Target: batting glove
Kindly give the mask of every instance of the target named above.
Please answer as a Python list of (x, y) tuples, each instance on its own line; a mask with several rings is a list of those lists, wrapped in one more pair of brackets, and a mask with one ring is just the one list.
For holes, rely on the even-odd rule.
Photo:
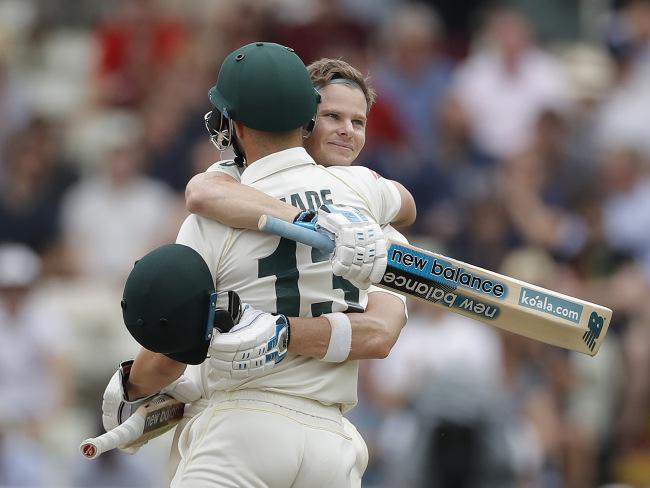
[[(109, 431), (121, 424), (127, 419), (142, 405), (159, 394), (166, 394), (184, 403), (190, 403), (197, 400), (201, 397), (200, 388), (189, 378), (182, 376), (159, 392), (137, 400), (129, 400), (126, 394), (126, 386), (133, 360), (122, 362), (118, 369), (111, 378), (104, 392), (102, 407), (102, 419), (105, 430)], [(123, 451), (133, 455), (139, 447), (119, 448)]]
[(260, 376), (272, 369), (286, 357), (289, 343), (290, 327), (287, 318), (282, 314), (274, 315), (256, 309), (245, 303), (240, 321), (229, 333), (215, 334), (209, 349), (209, 358), (212, 369), (217, 376), (236, 380)]
[(372, 284), (380, 281), (385, 271), (387, 264), (387, 254), (386, 241), (379, 225), (358, 211), (353, 208), (326, 204), (319, 207), (316, 229), (326, 234), (335, 241), (335, 249), (331, 258), (333, 273), (350, 281), (360, 288), (366, 289)]

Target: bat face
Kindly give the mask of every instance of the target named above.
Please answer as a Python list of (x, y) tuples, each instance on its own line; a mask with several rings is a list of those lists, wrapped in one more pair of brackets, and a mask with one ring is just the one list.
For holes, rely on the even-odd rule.
[(611, 319), (611, 310), (606, 308), (548, 290), (434, 253), (429, 252), (403, 243), (389, 241), (387, 270), (378, 285), (448, 309), (453, 312), (541, 341), (593, 355), (597, 353)]

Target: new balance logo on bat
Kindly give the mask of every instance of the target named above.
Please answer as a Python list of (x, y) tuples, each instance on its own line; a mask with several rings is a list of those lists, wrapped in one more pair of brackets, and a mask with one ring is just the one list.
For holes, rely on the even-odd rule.
[(384, 284), (397, 291), (435, 303), (445, 304), (449, 308), (463, 311), (471, 315), (480, 320), (493, 319), (499, 315), (500, 310), (498, 306), (484, 303), (477, 299), (471, 298), (459, 293), (455, 292), (453, 288), (439, 284), (434, 281), (423, 280), (409, 274), (397, 270), (385, 272), (380, 284)]
[(148, 413), (145, 419), (144, 432), (145, 433), (160, 427), (162, 425), (168, 423), (173, 420), (181, 418), (183, 414), (185, 405), (182, 403), (174, 403), (174, 404), (156, 411)]
[(507, 296), (508, 288), (505, 284), (466, 269), (462, 267), (457, 267), (441, 259), (432, 257), (409, 248), (393, 244), (389, 248), (388, 264), (392, 268), (398, 268), (426, 279), (431, 279), (448, 286), (465, 288), (501, 300)]
[(599, 337), (602, 331), (605, 324), (605, 319), (599, 315), (595, 312), (592, 312), (589, 318), (589, 321), (587, 325), (588, 330), (583, 334), (583, 339), (585, 343), (593, 352), (596, 342)]

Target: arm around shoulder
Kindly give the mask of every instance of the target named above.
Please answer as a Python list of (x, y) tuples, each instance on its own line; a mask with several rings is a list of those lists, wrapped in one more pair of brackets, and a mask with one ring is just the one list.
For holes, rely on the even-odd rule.
[(298, 213), (299, 209), (246, 185), (241, 184), (232, 177), (222, 172), (212, 171), (195, 175), (188, 184), (185, 191), (186, 207), (188, 211), (219, 222), (230, 227), (257, 230), (260, 216), (266, 214), (291, 222)]

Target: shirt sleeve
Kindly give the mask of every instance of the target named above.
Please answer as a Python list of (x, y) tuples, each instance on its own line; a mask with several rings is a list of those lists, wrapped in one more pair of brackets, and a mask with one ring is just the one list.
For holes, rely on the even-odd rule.
[(225, 174), (231, 177), (238, 182), (241, 182), (241, 175), (244, 169), (232, 160), (223, 160), (215, 163), (210, 166), (205, 172), (220, 172)]
[(358, 167), (362, 170), (366, 189), (372, 196), (371, 202), (373, 209), (375, 220), (381, 225), (385, 225), (390, 223), (398, 213), (401, 207), (401, 197), (399, 191), (393, 182), (383, 177), (375, 171), (362, 167)]
[(217, 282), (219, 265), (223, 251), (231, 229), (217, 222), (195, 215), (189, 215), (183, 223), (177, 236), (176, 243), (188, 246), (195, 250), (202, 256), (209, 268), (214, 281)]
[(364, 200), (365, 204), (369, 210), (372, 218), (380, 225), (385, 225), (390, 223), (398, 213), (401, 207), (401, 197), (399, 191), (394, 183), (390, 180), (384, 178), (376, 172), (365, 167), (359, 166), (354, 166), (350, 167), (331, 167), (326, 169), (355, 192)]
[(382, 193), (382, 200), (381, 198), (382, 207), (380, 212), (382, 216), (381, 224), (392, 222), (400, 210), (401, 208), (401, 196), (397, 187), (393, 182), (380, 176), (378, 180), (379, 182), (379, 187)]

